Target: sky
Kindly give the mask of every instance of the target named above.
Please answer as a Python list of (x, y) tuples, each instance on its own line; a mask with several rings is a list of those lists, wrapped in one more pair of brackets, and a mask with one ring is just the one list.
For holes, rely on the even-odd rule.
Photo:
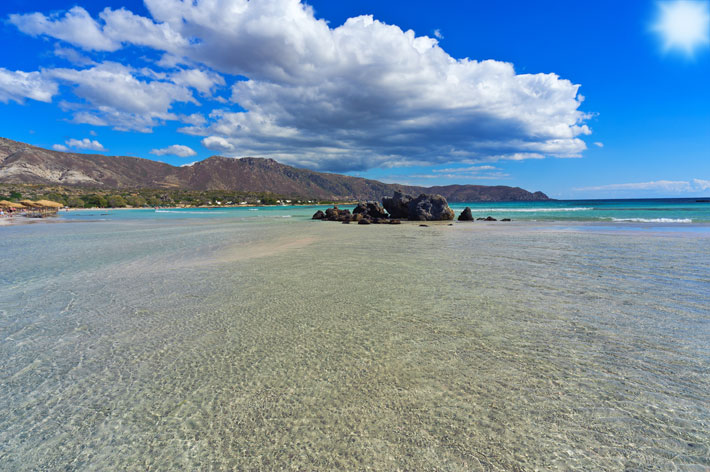
[(270, 157), (290, 165), (414, 185), (476, 184), (517, 186), (561, 199), (604, 198), (688, 197), (710, 194), (710, 0), (632, 1), (424, 1), (318, 0), (305, 3), (294, 0), (4, 0), (0, 6), (0, 136), (62, 151), (136, 156), (185, 166), (213, 155)]

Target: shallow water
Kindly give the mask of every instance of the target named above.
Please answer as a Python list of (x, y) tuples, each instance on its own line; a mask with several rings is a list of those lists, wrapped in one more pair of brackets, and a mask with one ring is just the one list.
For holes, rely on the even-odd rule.
[(275, 218), (125, 219), (118, 221), (23, 225), (2, 228), (0, 286), (0, 470), (330, 470), (334, 469), (417, 470), (704, 470), (710, 467), (710, 290), (710, 235), (705, 232), (624, 231), (527, 223), (434, 225), (364, 226)]

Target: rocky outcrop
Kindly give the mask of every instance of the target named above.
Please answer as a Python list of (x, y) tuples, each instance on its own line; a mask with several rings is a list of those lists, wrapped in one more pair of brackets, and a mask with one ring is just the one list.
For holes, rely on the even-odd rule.
[(412, 200), (412, 196), (406, 195), (400, 191), (395, 191), (393, 197), (384, 197), (382, 200), (383, 207), (389, 214), (393, 218), (400, 218), (405, 219), (409, 217), (409, 204)]
[(408, 219), (416, 221), (442, 221), (454, 219), (454, 213), (443, 196), (439, 195), (432, 195), (422, 194), (418, 197), (410, 201), (408, 207)]
[(388, 218), (389, 216), (383, 207), (379, 202), (368, 202), (366, 203), (359, 203), (353, 211), (353, 214), (357, 214), (361, 215), (366, 218), (372, 219), (383, 218)]
[(461, 213), (458, 218), (458, 221), (474, 221), (474, 220), (470, 207), (465, 207), (463, 211)]
[(321, 210), (319, 210), (315, 212), (315, 213), (312, 217), (312, 219), (317, 220), (322, 220), (326, 218), (326, 217), (325, 213)]

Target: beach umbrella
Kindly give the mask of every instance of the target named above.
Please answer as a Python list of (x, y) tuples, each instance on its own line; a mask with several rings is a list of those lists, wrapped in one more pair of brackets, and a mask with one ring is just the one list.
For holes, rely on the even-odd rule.
[(27, 200), (21, 200), (20, 203), (27, 207), (32, 208), (37, 208), (41, 206), (36, 204), (36, 202), (29, 200), (25, 199)]
[(25, 208), (25, 206), (20, 203), (12, 202), (5, 200), (0, 200), (0, 208), (14, 208), (18, 209)]
[(34, 203), (37, 205), (46, 208), (62, 208), (64, 205), (60, 203), (48, 200), (39, 200)]

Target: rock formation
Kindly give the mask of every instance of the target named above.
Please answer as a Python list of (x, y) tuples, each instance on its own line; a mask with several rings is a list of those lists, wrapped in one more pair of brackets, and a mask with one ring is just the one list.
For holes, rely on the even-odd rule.
[(461, 213), (458, 218), (459, 221), (474, 221), (474, 220), (470, 207), (465, 207), (465, 208)]
[(418, 197), (410, 201), (408, 207), (409, 211), (408, 216), (408, 220), (423, 221), (431, 221), (454, 220), (454, 213), (443, 196), (439, 195), (432, 195), (422, 194)]
[(400, 218), (405, 219), (409, 217), (409, 204), (413, 198), (398, 190), (394, 192), (393, 197), (383, 197), (382, 202), (384, 208), (392, 218)]

